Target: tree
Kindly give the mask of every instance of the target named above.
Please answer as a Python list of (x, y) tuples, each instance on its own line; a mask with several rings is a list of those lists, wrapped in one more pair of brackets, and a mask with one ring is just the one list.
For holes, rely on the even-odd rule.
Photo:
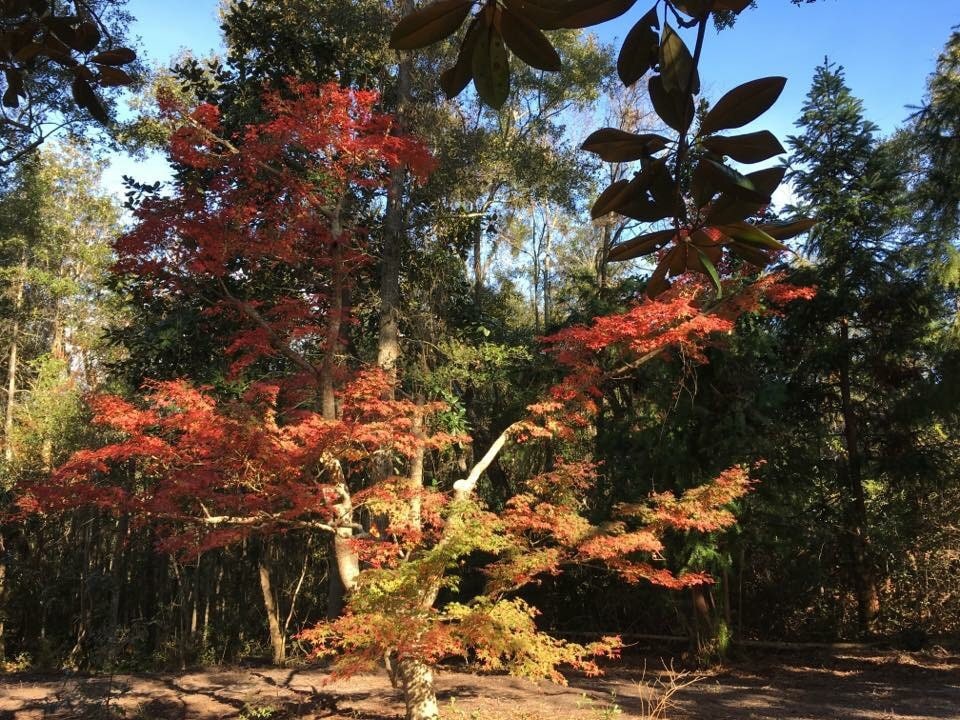
[[(505, 444), (547, 438), (572, 444), (595, 410), (593, 397), (604, 382), (677, 348), (696, 360), (713, 336), (730, 331), (734, 318), (770, 299), (777, 304), (804, 294), (770, 281), (751, 285), (716, 305), (698, 286), (680, 287), (670, 297), (558, 334), (550, 341), (565, 376), (524, 420), (509, 425), (469, 473), (447, 492), (427, 488), (415, 454), (466, 441), (433, 419), (443, 404), (390, 398), (384, 391), (393, 382), (383, 370), (345, 361), (350, 339), (350, 281), (366, 257), (348, 205), (354, 196), (383, 191), (392, 165), (402, 163), (423, 175), (430, 161), (417, 141), (392, 134), (391, 119), (373, 112), (373, 93), (291, 83), (285, 95), (269, 92), (263, 103), (272, 116), (231, 138), (221, 136), (216, 108), (203, 104), (188, 114), (171, 141), (171, 154), (187, 172), (173, 197), (148, 197), (137, 211), (138, 225), (118, 243), (119, 269), (150, 279), (156, 293), (215, 292), (214, 310), (238, 317), (238, 328), (227, 348), (235, 378), (249, 378), (237, 399), (221, 400), (180, 380), (152, 383), (140, 403), (105, 395), (94, 402), (95, 421), (117, 437), (104, 447), (77, 452), (48, 482), (37, 483), (20, 503), (24, 510), (54, 514), (79, 505), (127, 513), (158, 528), (164, 549), (189, 555), (255, 534), (318, 533), (331, 537), (348, 600), (346, 615), (308, 634), (319, 648), (344, 650), (340, 671), (346, 674), (386, 658), (393, 677), (402, 685), (411, 720), (437, 716), (430, 666), (445, 657), (475, 650), (491, 669), (504, 665), (521, 674), (553, 676), (562, 662), (594, 671), (590, 656), (615, 652), (614, 639), (587, 646), (555, 640), (535, 629), (534, 610), (514, 595), (518, 588), (569, 563), (602, 561), (627, 580), (684, 588), (708, 580), (702, 573), (673, 574), (653, 561), (667, 531), (705, 531), (729, 525), (734, 517), (723, 507), (748, 489), (747, 472), (736, 468), (678, 497), (669, 493), (621, 510), (614, 525), (595, 525), (579, 515), (579, 495), (592, 478), (589, 463), (559, 461), (554, 471), (532, 479), (501, 516), (483, 509), (474, 495), (479, 478)], [(478, 551), (494, 554), (490, 586), (476, 597), (435, 607), (442, 589), (454, 586), (461, 562)], [(406, 464), (408, 470), (382, 479), (373, 469), (376, 456), (385, 454)], [(279, 292), (260, 283), (263, 277), (284, 279)], [(351, 475), (372, 480), (364, 490), (354, 491)], [(614, 361), (610, 368), (596, 363), (600, 353)], [(263, 583), (264, 602), (270, 608), (269, 583)]]
[(869, 633), (881, 612), (880, 561), (870, 535), (880, 531), (880, 516), (870, 506), (880, 506), (881, 493), (867, 488), (879, 482), (897, 483), (878, 461), (888, 449), (911, 446), (913, 433), (896, 420), (912, 392), (908, 388), (923, 386), (922, 369), (937, 363), (929, 343), (931, 323), (943, 315), (943, 298), (931, 276), (931, 267), (911, 268), (915, 242), (902, 227), (909, 215), (900, 144), (878, 142), (875, 126), (864, 118), (862, 103), (849, 92), (842, 70), (826, 62), (816, 72), (798, 126), (803, 132), (789, 140), (792, 151), (790, 175), (804, 210), (819, 220), (809, 237), (808, 248), (815, 264), (808, 280), (821, 289), (816, 300), (785, 321), (787, 337), (804, 326), (810, 334), (805, 341), (794, 335), (792, 340), (807, 348), (792, 355), (801, 359), (792, 380), (826, 426), (816, 432), (830, 436), (832, 424), (839, 436), (837, 452), (821, 451), (821, 457), (829, 457), (843, 510), (841, 519), (857, 603), (859, 632)]
[[(5, 3), (0, 18), (4, 41), (4, 56), (0, 64), (4, 77), (3, 107), (0, 116), (0, 166), (7, 166), (40, 146), (47, 137), (62, 129), (78, 132), (92, 118), (102, 126), (110, 122), (109, 101), (115, 88), (131, 85), (135, 80), (123, 67), (135, 63), (136, 53), (125, 46), (124, 30), (130, 19), (122, 9), (124, 2), (116, 0), (84, 0), (72, 3), (42, 0), (35, 2), (19, 1)], [(95, 87), (106, 92), (107, 101), (95, 92)]]
[[(99, 188), (100, 165), (78, 148), (69, 145), (40, 150), (19, 162), (7, 193), (0, 200), (0, 284), (4, 313), (0, 334), (4, 344), (5, 395), (3, 433), (3, 459), (0, 463), (0, 491), (5, 513), (13, 501), (11, 496), (17, 483), (46, 474), (80, 443), (84, 442), (81, 394), (95, 384), (102, 370), (97, 361), (101, 326), (115, 311), (105, 290), (110, 243), (119, 228), (117, 204)], [(16, 556), (23, 548), (29, 533), (15, 523), (3, 524), (0, 543), (6, 547), (0, 559), (0, 576), (5, 575), (6, 552)], [(2, 618), (7, 615), (5, 582), (0, 581), (0, 656), (3, 643)]]
[(915, 158), (916, 169), (911, 185), (913, 196), (911, 204), (919, 210), (915, 221), (927, 240), (921, 262), (931, 263), (940, 268), (945, 281), (956, 284), (960, 265), (957, 253), (957, 244), (960, 232), (960, 152), (957, 148), (957, 138), (960, 134), (960, 94), (956, 80), (960, 67), (960, 32), (954, 30), (938, 60), (936, 70), (928, 79), (927, 96), (922, 106), (914, 116), (904, 138)]

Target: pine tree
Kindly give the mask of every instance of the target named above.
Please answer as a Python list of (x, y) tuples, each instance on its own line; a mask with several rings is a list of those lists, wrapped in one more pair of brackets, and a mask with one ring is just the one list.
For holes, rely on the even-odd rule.
[[(911, 237), (905, 230), (909, 213), (900, 144), (880, 141), (876, 126), (864, 117), (863, 106), (846, 85), (843, 70), (826, 61), (817, 70), (798, 125), (802, 133), (789, 139), (792, 154), (789, 174), (804, 212), (819, 220), (805, 248), (814, 262), (810, 283), (819, 286), (818, 299), (793, 313), (786, 321), (788, 344), (800, 360), (791, 380), (797, 393), (797, 407), (813, 408), (806, 441), (820, 450), (813, 462), (825, 468), (839, 496), (841, 539), (856, 599), (860, 634), (870, 633), (881, 611), (877, 549), (871, 546), (871, 534), (891, 480), (890, 449), (897, 406), (917, 384), (930, 361), (925, 346), (930, 320), (939, 313), (941, 299), (924, 270), (910, 266)], [(903, 446), (911, 445), (908, 431)]]

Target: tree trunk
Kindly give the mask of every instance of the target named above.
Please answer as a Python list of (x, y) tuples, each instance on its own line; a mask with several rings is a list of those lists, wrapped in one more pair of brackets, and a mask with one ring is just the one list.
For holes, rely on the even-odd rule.
[(280, 612), (272, 588), (268, 554), (268, 547), (264, 546), (261, 551), (258, 563), (260, 585), (267, 616), (272, 652), (272, 660), (275, 665), (282, 665), (285, 661), (285, 636), (281, 628)]
[(7, 569), (6, 548), (4, 536), (0, 533), (0, 664), (6, 660), (5, 629), (7, 589), (6, 577), (7, 579)]
[(860, 453), (858, 420), (851, 397), (851, 369), (849, 323), (847, 317), (840, 320), (840, 336), (841, 352), (840, 375), (841, 408), (843, 419), (846, 461), (843, 470), (849, 495), (846, 502), (846, 531), (849, 537), (854, 585), (857, 599), (859, 628), (861, 635), (868, 635), (880, 611), (880, 601), (875, 575), (870, 558), (865, 493), (862, 476), (862, 458)]
[(8, 356), (7, 390), (4, 427), (4, 457), (7, 462), (12, 461), (14, 456), (13, 441), (15, 400), (17, 386), (16, 382), (18, 366), (18, 347), (20, 328), (19, 317), (23, 302), (24, 283), (19, 280), (15, 294), (10, 345)]
[(484, 282), (484, 271), (482, 257), (482, 218), (475, 221), (473, 231), (473, 249), (472, 256), (474, 288), (473, 289), (475, 306), (479, 313), (481, 306), (482, 293)]
[(426, 664), (414, 659), (405, 658), (397, 661), (397, 669), (406, 707), (406, 720), (437, 720), (439, 716), (439, 707), (434, 687), (433, 670)]

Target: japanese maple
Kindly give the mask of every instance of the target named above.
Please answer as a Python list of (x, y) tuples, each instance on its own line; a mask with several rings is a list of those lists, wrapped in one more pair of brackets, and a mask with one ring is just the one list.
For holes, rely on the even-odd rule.
[[(710, 581), (703, 573), (673, 574), (660, 559), (668, 532), (712, 531), (734, 522), (726, 506), (750, 488), (747, 470), (733, 467), (702, 487), (621, 508), (602, 526), (589, 522), (581, 511), (597, 470), (588, 459), (561, 456), (553, 471), (532, 477), (498, 514), (486, 509), (474, 493), (480, 477), (507, 443), (572, 440), (590, 427), (606, 382), (678, 352), (698, 363), (706, 360), (705, 347), (733, 330), (736, 317), (808, 294), (770, 278), (727, 290), (721, 301), (712, 287), (680, 282), (659, 298), (545, 339), (563, 374), (524, 419), (509, 426), (464, 478), (447, 487), (428, 489), (414, 471), (369, 483), (368, 465), (377, 454), (402, 459), (469, 439), (444, 433), (431, 417), (443, 404), (389, 398), (390, 374), (342, 358), (353, 325), (348, 299), (351, 280), (370, 260), (353, 204), (382, 190), (391, 168), (402, 165), (421, 177), (429, 171), (430, 156), (419, 142), (396, 134), (390, 117), (375, 112), (375, 94), (291, 82), (284, 92), (265, 96), (266, 120), (229, 137), (220, 127), (217, 108), (204, 104), (188, 113), (170, 104), (165, 110), (181, 123), (171, 139), (170, 154), (182, 171), (173, 195), (149, 197), (137, 210), (137, 225), (117, 244), (117, 272), (136, 275), (154, 292), (178, 296), (214, 289), (209, 312), (231, 314), (239, 328), (225, 345), (236, 378), (249, 377), (263, 360), (284, 362), (231, 401), (183, 380), (149, 383), (136, 401), (111, 396), (92, 399), (93, 418), (117, 438), (105, 447), (79, 452), (23, 499), (24, 510), (51, 513), (85, 503), (156, 525), (165, 550), (194, 552), (235, 541), (252, 533), (313, 532), (332, 538), (335, 563), (349, 596), (345, 614), (304, 634), (320, 655), (335, 654), (335, 675), (347, 675), (384, 663), (403, 690), (410, 719), (437, 717), (431, 668), (449, 656), (471, 656), (484, 668), (562, 681), (561, 664), (597, 673), (596, 656), (616, 655), (620, 642), (610, 637), (586, 646), (553, 638), (537, 629), (535, 610), (517, 594), (526, 584), (576, 563), (604, 564), (627, 582), (645, 581), (673, 589)], [(460, 568), (479, 551), (494, 558), (485, 569), (488, 587), (474, 598), (437, 605), (441, 590), (457, 586)], [(283, 277), (279, 288), (251, 278)]]

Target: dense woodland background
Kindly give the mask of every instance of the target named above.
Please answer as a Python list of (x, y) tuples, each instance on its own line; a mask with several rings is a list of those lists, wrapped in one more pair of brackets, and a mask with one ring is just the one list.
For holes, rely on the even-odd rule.
[[(808, 215), (821, 222), (780, 261), (791, 282), (818, 288), (816, 297), (777, 315), (747, 315), (702, 365), (677, 357), (654, 362), (605, 391), (590, 442), (579, 449), (601, 464), (587, 510), (595, 518), (655, 491), (690, 489), (735, 464), (762, 461), (753, 492), (736, 504), (737, 526), (703, 536), (673, 536), (663, 562), (674, 571), (707, 570), (717, 582), (683, 590), (626, 584), (603, 568), (577, 567), (522, 592), (542, 613), (537, 623), (559, 633), (650, 633), (686, 636), (705, 661), (723, 654), (736, 639), (813, 640), (883, 637), (911, 646), (960, 639), (960, 310), (960, 34), (954, 31), (909, 122), (889, 137), (880, 136), (836, 64), (810, 68), (810, 90), (785, 159), (797, 206), (766, 211)], [(226, 4), (222, 22), (227, 55), (217, 59), (183, 57), (170, 69), (142, 75), (134, 114), (117, 123), (115, 142), (133, 150), (163, 149), (170, 134), (169, 118), (157, 107), (157, 94), (218, 105), (228, 132), (264, 119), (263, 86), (282, 88), (289, 77), (378, 91), (383, 111), (402, 109), (405, 130), (425, 143), (438, 162), (425, 185), (400, 179), (386, 192), (357, 197), (352, 207), (376, 259), (356, 276), (349, 300), (357, 320), (345, 354), (349, 364), (373, 363), (392, 353), (407, 397), (447, 403), (441, 429), (472, 435), (474, 443), (426, 453), (423, 470), (428, 486), (447, 489), (559, 374), (540, 337), (626, 306), (645, 289), (650, 264), (608, 262), (609, 249), (635, 232), (637, 223), (616, 216), (590, 223), (588, 210), (598, 191), (627, 172), (626, 166), (601, 164), (577, 149), (588, 127), (657, 130), (643, 83), (626, 90), (616, 81), (614, 50), (579, 30), (551, 33), (565, 66), (559, 75), (515, 67), (513, 91), (499, 112), (480, 105), (472, 94), (445, 101), (436, 78), (456, 50), (445, 43), (398, 63), (386, 42), (400, 12), (377, 0), (243, 0)], [(5, 160), (0, 188), (0, 367), (4, 380), (3, 457), (0, 466), (0, 659), (7, 668), (141, 669), (303, 654), (297, 634), (325, 616), (332, 598), (330, 544), (302, 529), (249, 537), (188, 555), (158, 551), (155, 528), (123, 514), (83, 506), (61, 515), (21, 513), (20, 489), (43, 481), (76, 451), (110, 442), (109, 430), (91, 424), (87, 395), (106, 391), (134, 398), (145, 381), (186, 378), (224, 399), (238, 398), (253, 382), (291, 373), (291, 359), (280, 354), (258, 358), (238, 371), (229, 352), (237, 318), (213, 312), (214, 286), (175, 296), (154, 293), (144, 277), (114, 268), (114, 244), (131, 222), (129, 210), (159, 189), (131, 183), (126, 210), (99, 185), (103, 139), (79, 116), (71, 119), (72, 136), (19, 155), (20, 129), (4, 124)], [(504, 451), (478, 486), (483, 502), (497, 512), (528, 476), (553, 467), (549, 449), (518, 446)], [(298, 278), (247, 275), (233, 291), (264, 298)], [(179, 167), (174, 183), (189, 184), (191, 169)], [(118, 14), (112, 30), (122, 45), (124, 21)], [(458, 592), (482, 581), (468, 572)]]

